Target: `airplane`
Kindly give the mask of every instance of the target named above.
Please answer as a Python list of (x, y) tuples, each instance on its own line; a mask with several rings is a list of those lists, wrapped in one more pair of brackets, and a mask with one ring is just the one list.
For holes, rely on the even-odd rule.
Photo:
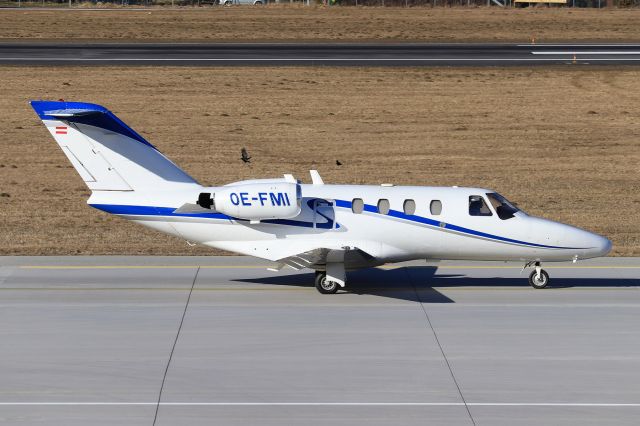
[(97, 209), (194, 243), (269, 260), (276, 264), (275, 271), (287, 266), (297, 270), (308, 268), (316, 271), (315, 286), (321, 294), (333, 294), (346, 285), (348, 271), (417, 259), (446, 260), (519, 261), (532, 268), (528, 284), (537, 289), (548, 287), (549, 275), (541, 266), (543, 262), (574, 261), (608, 255), (612, 244), (607, 238), (576, 227), (529, 215), (495, 191), (483, 188), (376, 185), (341, 185), (325, 184), (317, 170), (310, 170), (312, 184), (303, 184), (287, 173), (282, 178), (246, 180), (215, 187), (204, 187), (161, 153), (145, 139), (103, 106), (89, 103), (54, 101), (31, 101), (31, 105), (75, 169), (92, 192), (86, 203)]

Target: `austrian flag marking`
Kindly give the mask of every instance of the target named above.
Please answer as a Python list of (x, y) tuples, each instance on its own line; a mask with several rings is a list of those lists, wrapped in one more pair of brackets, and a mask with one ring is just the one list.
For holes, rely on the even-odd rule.
[(65, 126), (57, 126), (55, 129), (55, 134), (67, 134), (67, 129), (69, 129)]

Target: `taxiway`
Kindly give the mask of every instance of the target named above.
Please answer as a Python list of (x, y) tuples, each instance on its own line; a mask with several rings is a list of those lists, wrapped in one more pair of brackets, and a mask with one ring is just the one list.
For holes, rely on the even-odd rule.
[(267, 263), (243, 257), (2, 257), (0, 263), (0, 423), (16, 425), (47, 424), (86, 425), (151, 425), (157, 413), (157, 425), (182, 424), (267, 425), (298, 424), (401, 425), (540, 425), (635, 425), (640, 415), (640, 258), (609, 258), (572, 264), (544, 265), (551, 275), (553, 287), (543, 290), (530, 289), (519, 265), (500, 263), (442, 262), (437, 268), (422, 261), (351, 273), (348, 291), (329, 296), (320, 295), (311, 285), (312, 274), (287, 270), (276, 273), (265, 270)]

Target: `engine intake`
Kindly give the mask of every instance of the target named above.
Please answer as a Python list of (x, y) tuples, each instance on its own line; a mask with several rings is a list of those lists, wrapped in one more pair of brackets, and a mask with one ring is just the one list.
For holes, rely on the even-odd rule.
[(198, 199), (197, 204), (202, 207), (205, 208), (209, 209), (213, 206), (214, 202), (213, 198), (211, 197), (211, 193), (200, 193)]

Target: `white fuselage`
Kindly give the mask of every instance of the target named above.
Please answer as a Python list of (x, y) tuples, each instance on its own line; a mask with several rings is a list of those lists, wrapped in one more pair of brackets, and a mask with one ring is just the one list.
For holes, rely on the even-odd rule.
[[(222, 188), (204, 188), (197, 185), (173, 192), (157, 192), (149, 196), (147, 206), (140, 206), (140, 194), (128, 193), (119, 194), (94, 192), (88, 203), (93, 206), (170, 234), (205, 245), (274, 261), (321, 247), (338, 250), (347, 247), (357, 248), (375, 257), (373, 264), (419, 259), (450, 259), (518, 261), (567, 261), (602, 256), (609, 252), (612, 244), (605, 238), (575, 227), (531, 216), (519, 210), (509, 219), (500, 219), (493, 205), (486, 202), (490, 215), (475, 216), (470, 214), (469, 197), (484, 196), (494, 191), (478, 188), (352, 185), (301, 184), (301, 213), (290, 219), (256, 221), (240, 220), (216, 213), (178, 214), (171, 212), (186, 203), (193, 203), (200, 192), (220, 190)], [(362, 213), (353, 212), (353, 199), (362, 199), (364, 206)], [(379, 200), (388, 200), (389, 212), (378, 212)], [(432, 211), (431, 206), (433, 200), (440, 202), (441, 211)], [(407, 200), (416, 207), (414, 211), (404, 212)], [(125, 207), (109, 207), (118, 204)]]
[[(495, 192), (481, 188), (351, 185), (326, 185), (317, 171), (310, 171), (312, 184), (301, 184), (290, 175), (277, 179), (261, 179), (231, 183), (220, 187), (204, 187), (161, 153), (152, 145), (103, 106), (89, 103), (39, 100), (31, 102), (32, 107), (92, 193), (88, 203), (94, 207), (192, 242), (278, 262), (277, 268), (287, 265), (297, 269), (311, 268), (316, 270), (316, 286), (323, 292), (336, 292), (335, 284), (345, 285), (345, 270), (415, 259), (515, 260), (536, 263), (535, 280), (530, 282), (539, 289), (547, 285), (548, 277), (541, 269), (540, 262), (576, 260), (606, 255), (611, 249), (611, 242), (603, 237), (572, 226), (529, 216)], [(249, 160), (244, 149), (242, 159)]]

